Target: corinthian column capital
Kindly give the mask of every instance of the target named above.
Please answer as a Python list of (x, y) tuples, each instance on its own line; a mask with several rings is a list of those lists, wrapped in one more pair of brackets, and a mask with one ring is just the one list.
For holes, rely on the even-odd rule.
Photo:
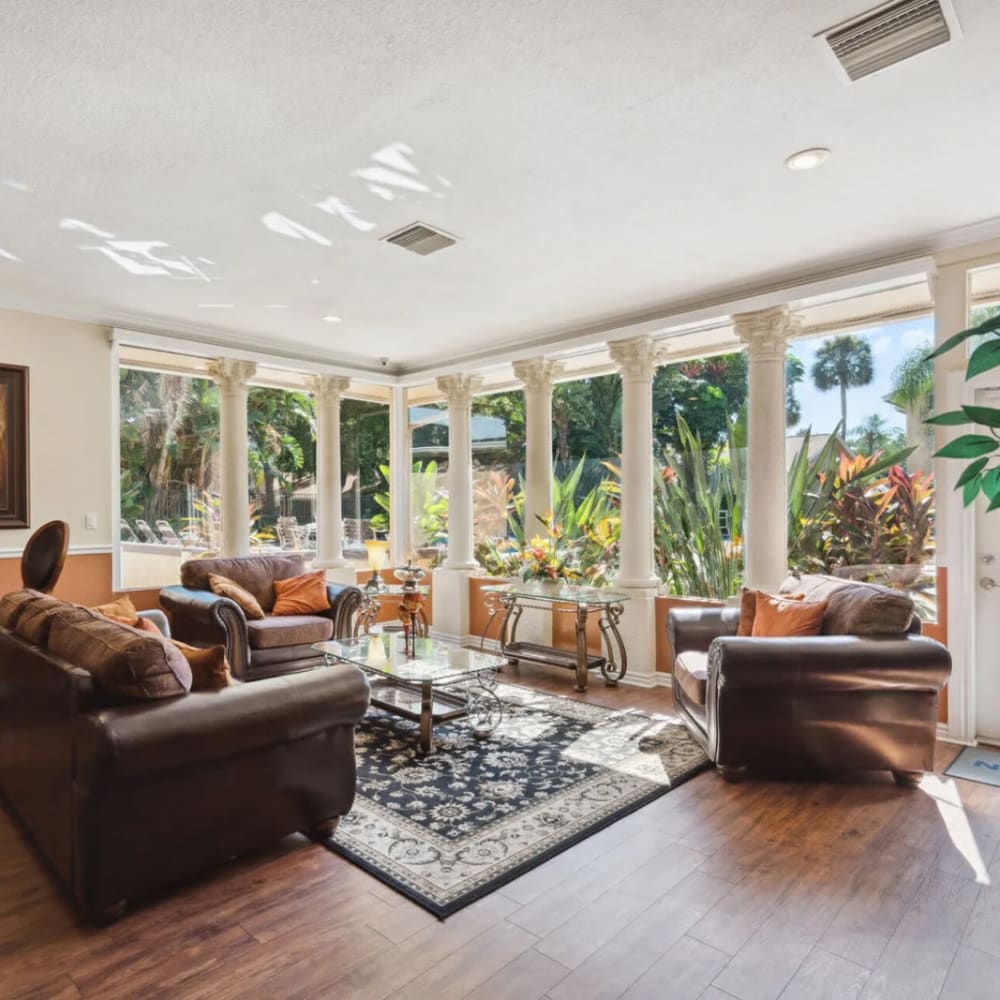
[(514, 375), (530, 391), (551, 391), (556, 379), (565, 370), (562, 363), (541, 358), (513, 362)]
[(769, 309), (752, 312), (734, 314), (732, 318), (736, 335), (747, 347), (748, 355), (753, 358), (768, 359), (784, 359), (787, 342), (798, 330), (799, 324), (797, 319), (786, 306), (778, 306)]
[(481, 377), (462, 374), (439, 376), (436, 381), (438, 388), (444, 393), (449, 405), (453, 407), (466, 407), (471, 404), (471, 400), (483, 383)]
[(317, 402), (338, 401), (350, 386), (351, 379), (342, 376), (325, 374), (311, 376), (307, 381), (307, 388), (316, 398)]
[(210, 362), (208, 368), (209, 375), (220, 387), (221, 392), (228, 395), (245, 390), (249, 382), (257, 373), (257, 365), (251, 362), (227, 358), (219, 358)]
[(627, 379), (651, 379), (661, 358), (661, 347), (649, 336), (642, 336), (630, 339), (610, 342), (608, 346), (611, 359), (618, 365), (623, 377)]

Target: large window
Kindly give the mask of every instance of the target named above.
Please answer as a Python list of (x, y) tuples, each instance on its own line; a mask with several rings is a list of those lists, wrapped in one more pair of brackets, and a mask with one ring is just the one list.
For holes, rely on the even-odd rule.
[(744, 353), (733, 353), (661, 366), (653, 382), (654, 451), (654, 539), (656, 570), (669, 594), (720, 599), (739, 593), (743, 572), (743, 514), (745, 499), (747, 360)]
[(316, 410), (314, 397), (306, 392), (266, 387), (251, 387), (247, 400), (249, 497), (253, 543), (314, 555), (316, 548)]
[(409, 406), (408, 410), (411, 441), (412, 468), (410, 482), (410, 543), (413, 549), (413, 556), (421, 565), (433, 567), (441, 564), (447, 555), (448, 507), (447, 477), (448, 461), (448, 407), (443, 401)]
[(849, 333), (799, 340), (790, 346), (788, 392), (790, 410), (786, 455), (789, 472), (789, 553), (791, 566), (799, 571), (831, 573), (843, 577), (875, 581), (911, 592), (924, 619), (936, 618), (934, 522), (933, 437), (924, 423), (933, 403), (933, 369), (926, 357), (933, 341), (933, 320), (928, 317)]
[(182, 559), (219, 552), (219, 395), (217, 386), (209, 379), (124, 367), (120, 368), (120, 441), (121, 583), (126, 588), (156, 587), (178, 581)]
[(360, 568), (368, 568), (368, 559), (364, 541), (376, 539), (388, 539), (390, 535), (389, 451), (390, 418), (388, 405), (379, 402), (347, 398), (341, 402), (341, 459), (342, 475), (343, 553), (350, 563)]

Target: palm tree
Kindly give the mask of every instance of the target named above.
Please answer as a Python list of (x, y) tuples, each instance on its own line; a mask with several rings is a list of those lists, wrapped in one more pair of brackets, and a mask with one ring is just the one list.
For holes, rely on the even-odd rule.
[(930, 470), (933, 432), (924, 422), (929, 415), (933, 406), (934, 373), (933, 361), (929, 359), (929, 345), (914, 348), (892, 371), (890, 392), (885, 400), (905, 415), (907, 444), (914, 450), (907, 460), (908, 472)]
[(839, 387), (840, 393), (842, 426), (847, 427), (847, 388), (866, 386), (872, 382), (874, 375), (872, 354), (870, 344), (861, 337), (848, 335), (825, 341), (819, 348), (811, 370), (811, 376), (816, 387), (823, 392)]
[(786, 426), (790, 428), (796, 426), (801, 420), (801, 405), (795, 391), (795, 386), (803, 381), (805, 376), (805, 368), (801, 358), (791, 352), (787, 354), (785, 368), (786, 398), (785, 410)]
[(850, 439), (851, 446), (857, 451), (866, 456), (872, 456), (877, 452), (886, 450), (890, 444), (894, 433), (894, 428), (889, 425), (884, 418), (876, 414), (872, 414), (863, 421), (861, 425), (853, 429)]

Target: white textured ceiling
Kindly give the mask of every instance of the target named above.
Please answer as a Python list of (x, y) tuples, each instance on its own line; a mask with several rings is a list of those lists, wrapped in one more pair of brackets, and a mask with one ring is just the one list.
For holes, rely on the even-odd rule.
[[(0, 305), (28, 306), (182, 331), (200, 327), (248, 345), (279, 344), (326, 359), (388, 359), (405, 368), (699, 297), (899, 247), (918, 246), (928, 235), (1000, 216), (1000, 187), (997, 183), (1000, 2), (955, 0), (964, 38), (850, 87), (839, 82), (811, 36), (870, 5), (866, 0), (699, 0), (503, 1), (164, 0), (5, 0), (0, 9)], [(378, 242), (378, 237), (418, 218), (462, 237), (458, 245), (426, 259)], [(788, 152), (821, 143), (835, 152), (819, 171), (792, 175), (781, 164)]]

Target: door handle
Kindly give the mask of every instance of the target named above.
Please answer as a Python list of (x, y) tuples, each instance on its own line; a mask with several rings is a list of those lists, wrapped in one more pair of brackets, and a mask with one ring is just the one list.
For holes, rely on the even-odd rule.
[(992, 590), (998, 586), (997, 581), (990, 577), (982, 577), (979, 581), (979, 586), (985, 590)]

